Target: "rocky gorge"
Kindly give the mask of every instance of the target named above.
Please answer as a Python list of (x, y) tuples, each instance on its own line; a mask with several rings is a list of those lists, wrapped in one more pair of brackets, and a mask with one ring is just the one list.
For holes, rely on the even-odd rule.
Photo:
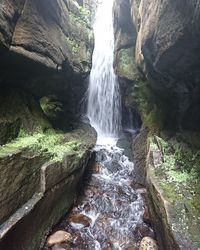
[[(92, 56), (95, 43), (92, 25), (97, 7), (102, 1), (82, 0), (19, 0), (1, 0), (0, 5), (0, 130), (0, 191), (0, 250), (38, 250), (49, 232), (71, 208), (76, 202), (80, 192), (79, 188), (85, 172), (90, 171), (90, 161), (94, 156), (93, 150), (97, 137), (95, 130), (90, 125), (82, 123), (82, 115), (85, 114), (89, 73), (90, 75), (92, 64)], [(200, 205), (199, 200), (200, 152), (199, 135), (200, 123), (200, 58), (199, 54), (200, 38), (200, 4), (198, 0), (115, 0), (113, 9), (115, 46), (114, 55), (114, 68), (120, 85), (122, 108), (122, 126), (124, 130), (138, 130), (137, 136), (133, 136), (129, 150), (134, 163), (134, 186), (144, 193), (149, 212), (147, 233), (140, 234), (137, 244), (122, 249), (170, 249), (198, 250), (200, 246), (199, 236), (200, 232)], [(60, 248), (53, 243), (50, 249), (73, 249), (67, 244)], [(92, 172), (101, 172), (101, 164), (96, 167), (92, 167)], [(76, 249), (91, 249), (79, 242)], [(119, 249), (109, 243), (103, 249)], [(64, 232), (64, 239), (67, 243), (71, 235)], [(90, 199), (92, 190), (86, 191), (86, 198)], [(80, 219), (85, 222), (87, 229), (88, 217)], [(106, 218), (102, 216), (102, 229)], [(98, 202), (102, 208), (104, 203)], [(99, 249), (96, 245), (93, 249)], [(63, 235), (60, 231), (59, 237)]]

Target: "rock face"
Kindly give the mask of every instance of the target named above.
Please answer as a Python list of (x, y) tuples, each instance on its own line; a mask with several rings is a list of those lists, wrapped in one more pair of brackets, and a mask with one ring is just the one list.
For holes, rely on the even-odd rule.
[(136, 30), (131, 18), (130, 8), (131, 8), (130, 2), (127, 0), (124, 1), (120, 0), (116, 0), (114, 6), (114, 17), (115, 23), (114, 21), (115, 39), (115, 70), (118, 76), (130, 80), (134, 80), (135, 78), (136, 67), (135, 62), (134, 56), (135, 52), (135, 44), (137, 36)]
[(200, 56), (197, 52), (200, 47), (199, 43), (200, 33), (200, 6), (199, 1), (194, 0), (189, 2), (187, 1), (178, 1), (174, 2), (168, 1), (162, 1), (156, 0), (154, 1), (142, 0), (139, 9), (140, 23), (140, 27), (137, 40), (136, 51), (136, 59), (138, 67), (145, 73), (148, 79), (152, 79), (151, 86), (166, 100), (166, 104), (170, 106), (175, 112), (167, 111), (167, 118), (175, 121), (169, 122), (169, 126), (177, 128), (188, 129), (200, 129), (199, 105), (200, 89), (199, 80), (200, 73), (199, 69), (200, 61)]
[(93, 36), (90, 24), (90, 14), (74, 0), (46, 0), (42, 1), (22, 0), (1, 0), (0, 5), (0, 52), (1, 56), (0, 67), (0, 167), (1, 174), (0, 181), (0, 249), (31, 250), (39, 249), (42, 239), (47, 231), (66, 213), (73, 203), (76, 197), (76, 190), (91, 154), (91, 150), (96, 140), (96, 135), (92, 128), (79, 124), (80, 103), (84, 96), (87, 85), (86, 80), (91, 68), (91, 58), (93, 47)]
[[(131, 106), (138, 105), (143, 124), (143, 129), (134, 142), (135, 162), (135, 168), (139, 175), (139, 181), (143, 186), (146, 182), (151, 209), (157, 233), (161, 233), (159, 241), (161, 249), (198, 249), (199, 222), (197, 221), (199, 208), (199, 198), (198, 184), (199, 172), (196, 168), (199, 164), (197, 155), (199, 154), (194, 145), (193, 133), (200, 130), (200, 56), (198, 52), (200, 48), (200, 3), (196, 0), (189, 1), (147, 0), (130, 0), (123, 4), (120, 0), (115, 8), (115, 16), (117, 20), (115, 25), (116, 45), (116, 72), (121, 78), (131, 80), (131, 87), (126, 93), (125, 99), (130, 100)], [(172, 142), (179, 150), (170, 151), (165, 155), (166, 145), (155, 153), (155, 148), (148, 151), (151, 140), (148, 130), (152, 133), (157, 134), (164, 130), (178, 132), (177, 138), (178, 144), (173, 137)], [(125, 49), (133, 47), (134, 55), (127, 60), (128, 66), (124, 67), (123, 61), (120, 55), (122, 44)], [(129, 29), (129, 39), (127, 39), (123, 30), (125, 22), (129, 28), (131, 23), (136, 33), (131, 34)], [(185, 151), (181, 154), (181, 142), (189, 141)], [(193, 197), (188, 190), (195, 190)], [(194, 137), (200, 138), (197, 132)], [(195, 178), (191, 173), (195, 172)], [(189, 159), (188, 169), (186, 166)], [(177, 159), (181, 155), (182, 159)], [(195, 160), (192, 164), (191, 159)], [(161, 246), (164, 241), (165, 245)]]
[[(120, 59), (116, 60), (116, 71), (122, 77), (126, 77), (130, 79), (130, 73), (135, 71), (135, 76), (131, 75), (133, 80), (137, 78), (135, 69), (137, 68), (143, 80), (146, 80), (156, 99), (154, 104), (157, 105), (164, 115), (163, 120), (163, 124), (165, 128), (177, 130), (187, 129), (196, 130), (200, 130), (200, 109), (199, 111), (200, 89), (199, 85), (200, 73), (199, 69), (200, 61), (200, 55), (195, 52), (199, 50), (200, 26), (200, 6), (197, 0), (189, 1), (176, 1), (176, 2), (156, 0), (152, 1), (148, 0), (132, 0), (130, 3), (129, 14), (124, 15), (124, 6), (118, 4), (117, 17), (121, 26), (116, 28), (117, 40), (117, 49), (119, 39), (121, 44), (126, 40), (124, 35), (120, 34), (123, 29), (124, 23), (130, 23), (130, 15), (136, 33), (131, 35), (133, 42), (131, 43), (133, 47), (132, 51), (135, 51), (135, 56), (132, 56), (132, 61), (128, 60), (128, 65), (131, 65), (132, 71), (128, 69), (129, 75), (127, 75), (126, 70), (122, 70), (124, 60)], [(122, 14), (124, 19), (122, 23), (121, 18)], [(119, 58), (118, 52), (115, 57)], [(130, 44), (125, 46), (131, 47)]]
[(90, 60), (92, 45), (92, 34), (90, 34), (90, 25), (85, 18), (75, 1), (32, 1), (26, 0), (18, 3), (5, 1), (1, 1), (1, 39), (4, 45), (14, 52), (41, 64), (53, 69), (61, 69), (62, 65), (66, 63), (79, 73), (88, 72), (91, 59)]
[(80, 182), (84, 171), (91, 156), (91, 150), (95, 144), (96, 136), (94, 130), (84, 125), (70, 133), (56, 135), (53, 131), (49, 134), (41, 134), (22, 137), (1, 147), (0, 156), (0, 161), (1, 181), (0, 188), (1, 194), (0, 233), (0, 249), (9, 249), (13, 250), (30, 249), (38, 249), (44, 236), (53, 225), (55, 225), (71, 206), (75, 200), (77, 186)]
[(136, 28), (133, 22), (130, 10), (131, 8), (131, 4), (129, 0), (121, 1), (123, 0), (116, 0), (114, 4), (114, 21), (115, 49), (115, 59), (114, 63), (115, 73), (117, 74), (119, 82), (121, 87), (122, 105), (122, 121), (124, 129), (134, 129), (140, 127), (140, 118), (138, 114), (138, 110), (136, 104), (131, 95), (133, 84), (137, 81), (138, 73), (134, 55), (135, 53), (135, 45), (137, 37), (137, 33)]
[(42, 112), (40, 105), (34, 97), (24, 91), (20, 90), (15, 87), (1, 87), (0, 98), (0, 145), (5, 144), (15, 138), (20, 134), (20, 130), (26, 131), (32, 133), (37, 130), (43, 130), (47, 129), (51, 127), (50, 123), (46, 120), (45, 116)]
[(14, 86), (30, 93), (37, 98), (41, 98), (45, 96), (54, 95), (58, 101), (60, 101), (64, 107), (63, 118), (65, 115), (65, 120), (72, 120), (75, 113), (77, 114), (80, 108), (79, 105), (83, 97), (87, 87), (85, 81), (90, 71), (93, 46), (93, 35), (89, 20), (89, 13), (74, 0), (66, 1), (20, 1), (11, 1), (3, 0), (0, 4), (0, 51), (2, 58), (0, 65), (0, 84), (7, 87)]

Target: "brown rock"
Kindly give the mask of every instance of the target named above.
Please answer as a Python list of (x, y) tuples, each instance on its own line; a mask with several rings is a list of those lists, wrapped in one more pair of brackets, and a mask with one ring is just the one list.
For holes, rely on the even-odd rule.
[(149, 215), (149, 210), (146, 205), (145, 208), (143, 216), (143, 221), (146, 223), (151, 224), (150, 213)]
[(88, 217), (82, 214), (74, 214), (70, 216), (68, 220), (69, 220), (69, 223), (81, 224), (82, 225), (85, 227), (89, 227), (91, 223), (91, 219)]
[(139, 250), (158, 250), (158, 246), (156, 241), (150, 237), (144, 237), (141, 242), (140, 245), (140, 246)]
[(72, 240), (71, 239), (71, 234), (67, 232), (61, 230), (56, 232), (55, 233), (48, 237), (47, 241), (47, 245), (49, 246), (53, 246), (53, 245), (68, 241)]
[(155, 238), (155, 234), (153, 230), (149, 227), (147, 225), (143, 224), (144, 225), (140, 225), (136, 227), (136, 231), (135, 232), (136, 236), (140, 238), (142, 237), (142, 238), (146, 237), (150, 237), (154, 239)]
[(99, 173), (102, 169), (102, 168), (101, 164), (97, 163), (95, 163), (92, 168), (92, 172), (97, 173)]
[(61, 244), (55, 244), (52, 248), (52, 250), (70, 250), (71, 249), (70, 245), (66, 244), (68, 243), (63, 243)]
[(135, 191), (138, 193), (142, 194), (142, 195), (147, 193), (147, 192), (146, 188), (139, 188)]

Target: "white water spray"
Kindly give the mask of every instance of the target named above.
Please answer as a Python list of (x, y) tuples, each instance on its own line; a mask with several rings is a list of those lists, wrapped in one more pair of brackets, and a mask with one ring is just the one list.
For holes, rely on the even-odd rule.
[(97, 11), (94, 25), (95, 45), (93, 56), (93, 61), (92, 68), (90, 76), (89, 91), (88, 104), (88, 109), (87, 114), (91, 124), (96, 130), (98, 134), (98, 141), (104, 138), (117, 137), (118, 134), (121, 128), (121, 101), (119, 85), (113, 68), (114, 54), (114, 39), (113, 16), (113, 8), (114, 0), (103, 0), (101, 4), (99, 4)]

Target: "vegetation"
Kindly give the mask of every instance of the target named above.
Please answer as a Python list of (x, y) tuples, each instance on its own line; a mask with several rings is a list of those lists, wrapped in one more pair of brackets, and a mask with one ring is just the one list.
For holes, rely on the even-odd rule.
[(73, 39), (68, 37), (66, 37), (66, 40), (67, 44), (71, 50), (73, 54), (77, 54), (78, 53), (80, 49), (80, 45)]
[(79, 148), (81, 144), (79, 140), (74, 139), (68, 140), (66, 142), (64, 135), (51, 129), (52, 130), (49, 130), (45, 133), (40, 132), (36, 132), (32, 135), (28, 135), (26, 132), (22, 131), (20, 132), (20, 136), (16, 139), (9, 143), (1, 147), (0, 155), (2, 156), (9, 153), (13, 152), (19, 149), (26, 148), (28, 148), (34, 151), (42, 153), (46, 155), (47, 155), (50, 160), (58, 161), (62, 161), (64, 155), (67, 154), (75, 153)]
[(176, 137), (169, 139), (169, 140), (157, 137), (155, 137), (158, 144), (163, 154), (163, 161), (161, 165), (161, 169), (163, 169), (168, 176), (169, 177), (169, 181), (184, 182), (189, 181), (190, 178), (196, 177), (194, 178), (200, 177), (200, 150), (193, 148), (189, 145), (188, 144), (181, 141), (178, 141)]
[(133, 98), (136, 102), (138, 106), (142, 120), (143, 124), (143, 126), (147, 126), (152, 132), (159, 131), (162, 129), (164, 121), (164, 114), (163, 109), (161, 110), (162, 105), (160, 102), (158, 105), (159, 99), (155, 94), (147, 83), (143, 81), (138, 78), (136, 78), (134, 82), (134, 85), (131, 92), (132, 92), (132, 96)]
[(79, 25), (85, 28), (86, 29), (90, 28), (90, 22), (87, 18), (87, 16), (82, 15), (80, 11), (80, 15), (77, 15), (71, 12), (69, 12), (71, 21), (74, 25)]
[(85, 6), (80, 6), (80, 10), (79, 8), (82, 18), (88, 23), (90, 23), (91, 14), (90, 10), (84, 7)]
[[(193, 241), (196, 245), (200, 246), (200, 241), (198, 236), (200, 232), (199, 224), (200, 218), (200, 173), (199, 169), (200, 163), (200, 150), (191, 146), (190, 144), (179, 139), (177, 135), (173, 137), (169, 138), (163, 134), (162, 138), (157, 136), (151, 137), (150, 142), (151, 148), (154, 153), (154, 157), (156, 164), (149, 172), (151, 178), (156, 179), (158, 184), (161, 188), (161, 192), (168, 207), (170, 223), (173, 231), (181, 235), (184, 235)], [(156, 153), (160, 160), (156, 159)]]

